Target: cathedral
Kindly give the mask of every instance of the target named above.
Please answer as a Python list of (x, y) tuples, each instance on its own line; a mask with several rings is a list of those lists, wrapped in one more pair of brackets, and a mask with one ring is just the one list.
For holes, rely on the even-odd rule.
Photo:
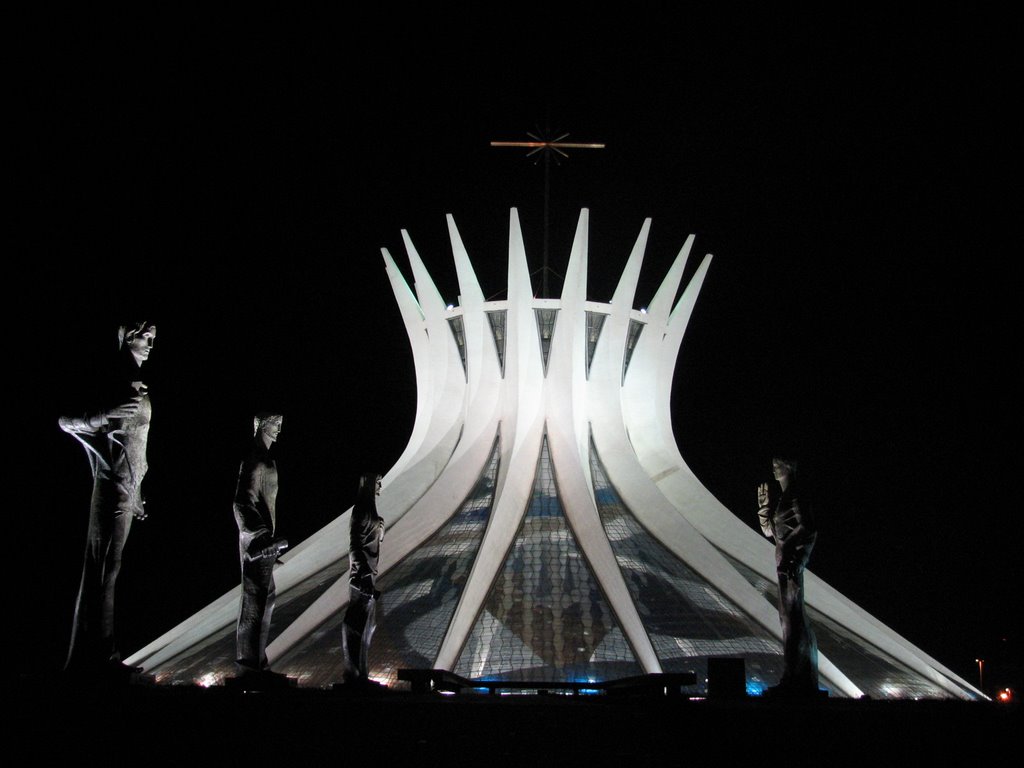
[[(609, 303), (587, 300), (588, 212), (580, 215), (560, 298), (534, 297), (518, 215), (510, 214), (507, 299), (486, 301), (453, 218), (447, 218), (460, 292), (458, 304), (445, 304), (410, 237), (402, 232), (412, 270), (413, 289), (384, 249), (385, 268), (411, 345), (416, 370), (417, 416), (405, 451), (385, 476), (377, 507), (387, 526), (377, 585), (382, 594), (370, 656), (370, 678), (395, 688), (400, 668), (445, 669), (474, 681), (595, 682), (659, 672), (695, 672), (694, 696), (706, 692), (708, 659), (743, 658), (748, 693), (755, 695), (778, 682), (783, 668), (773, 544), (725, 508), (687, 467), (673, 435), (670, 402), (672, 380), (686, 327), (713, 258), (707, 255), (679, 291), (695, 237), (689, 236), (650, 303), (636, 310), (635, 294), (651, 221), (644, 223)], [(806, 578), (806, 609), (818, 642), (820, 685), (837, 698), (979, 698), (973, 687), (808, 571)], [(341, 625), (348, 599), (349, 510), (288, 553), (275, 573), (277, 596), (268, 654), (274, 670), (296, 678), (301, 687), (326, 687), (341, 680)], [(233, 675), (238, 587), (128, 658), (164, 684), (216, 685)]]

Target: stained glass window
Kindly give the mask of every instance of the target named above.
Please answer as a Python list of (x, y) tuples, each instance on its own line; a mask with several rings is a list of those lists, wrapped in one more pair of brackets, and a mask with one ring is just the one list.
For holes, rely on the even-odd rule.
[[(224, 679), (237, 675), (234, 663), (236, 656), (236, 624), (233, 620), (229, 625), (151, 670), (160, 684), (200, 684), (205, 686), (222, 684)], [(285, 592), (277, 595), (273, 612), (270, 636), (271, 641), (347, 571), (347, 560), (341, 560), (312, 575)]]
[(469, 678), (526, 681), (603, 680), (643, 673), (564, 516), (545, 436), (537, 466), (532, 496), (513, 544), (484, 603), (483, 608), (455, 666), (456, 673)]
[[(953, 698), (948, 692), (868, 642), (811, 607), (805, 606), (820, 651), (840, 669), (861, 691), (874, 698)], [(738, 571), (774, 605), (777, 605), (778, 593), (777, 584), (763, 577), (737, 560), (726, 556)]]
[(383, 595), (378, 614), (378, 628), (373, 640), (370, 675), (377, 681), (393, 685), (399, 668), (432, 667), (467, 581), (492, 509), (501, 449), (497, 438), (488, 462), (475, 487), (452, 519), (420, 547), (379, 580), (378, 587)]
[(780, 645), (774, 637), (648, 533), (624, 504), (612, 485), (591, 440), (590, 461), (596, 500), (601, 520), (626, 583), (664, 671), (669, 672), (693, 671), (697, 674), (698, 685), (703, 691), (707, 664), (708, 657), (745, 657), (748, 686), (754, 689), (776, 683), (781, 676), (782, 661)]
[[(377, 608), (377, 629), (370, 648), (370, 677), (389, 686), (396, 682), (398, 668), (432, 668), (466, 582), (491, 512), (500, 456), (500, 438), (496, 438), (488, 462), (472, 491), (446, 524), (377, 581), (377, 588), (381, 593)], [(284, 673), (298, 677), (301, 685), (326, 687), (342, 679), (341, 637), (344, 609), (325, 622), (285, 656), (275, 668)], [(381, 547), (388, 546), (386, 537)]]

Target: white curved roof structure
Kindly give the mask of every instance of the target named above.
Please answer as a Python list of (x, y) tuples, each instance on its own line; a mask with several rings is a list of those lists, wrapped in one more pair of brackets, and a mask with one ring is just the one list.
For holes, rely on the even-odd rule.
[[(774, 597), (774, 547), (720, 504), (686, 466), (671, 431), (670, 394), (679, 347), (712, 258), (708, 254), (676, 300), (694, 238), (690, 235), (646, 311), (632, 308), (651, 221), (645, 221), (610, 303), (587, 301), (588, 213), (581, 213), (560, 299), (534, 298), (517, 211), (511, 211), (507, 300), (486, 302), (453, 219), (447, 219), (461, 294), (458, 306), (446, 306), (408, 235), (403, 232), (416, 292), (412, 290), (385, 249), (385, 265), (412, 346), (417, 380), (417, 415), (407, 448), (385, 477), (378, 508), (387, 523), (378, 587), (383, 593), (371, 656), (371, 677), (390, 684), (402, 667), (446, 668), (472, 679), (531, 681), (609, 679), (650, 672), (695, 671), (703, 682), (708, 657), (744, 657), (750, 691), (776, 683), (782, 671), (779, 622)], [(805, 597), (819, 643), (821, 683), (837, 696), (976, 698), (976, 689), (808, 572)], [(348, 597), (347, 568), (349, 511), (290, 552), (276, 573), (278, 599), (269, 654), (274, 668), (314, 687), (340, 680), (340, 625)], [(211, 684), (232, 673), (237, 587), (129, 658), (166, 682)]]

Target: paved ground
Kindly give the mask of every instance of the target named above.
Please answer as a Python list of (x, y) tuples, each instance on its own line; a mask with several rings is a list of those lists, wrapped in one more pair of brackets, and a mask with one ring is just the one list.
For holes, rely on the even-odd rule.
[[(102, 689), (23, 679), (14, 681), (5, 728), (17, 765), (37, 765), (56, 760), (103, 760), (105, 765), (197, 765), (226, 760), (231, 767), (317, 760), (375, 766), (406, 765), (599, 765), (647, 759), (669, 765), (704, 764), (896, 764), (968, 754), (981, 759), (1019, 754), (1020, 708), (986, 703), (832, 700), (809, 704), (787, 704), (754, 699), (730, 702), (698, 701), (664, 697), (460, 696), (390, 692), (355, 696), (326, 691), (292, 690), (270, 693), (242, 693), (221, 689), (133, 687)], [(779, 752), (788, 741), (803, 738), (804, 756), (784, 761)]]

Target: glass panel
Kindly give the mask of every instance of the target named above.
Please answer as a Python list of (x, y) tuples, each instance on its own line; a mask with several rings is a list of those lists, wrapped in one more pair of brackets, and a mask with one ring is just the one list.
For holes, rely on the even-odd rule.
[(546, 377), (551, 341), (553, 336), (557, 315), (557, 309), (535, 309), (535, 312), (542, 357), (544, 373)]
[(230, 625), (218, 632), (208, 636), (202, 641), (164, 663), (149, 671), (153, 673), (158, 684), (171, 685), (200, 685), (204, 687), (223, 684), (224, 678), (236, 676), (234, 663), (236, 656), (236, 625), (233, 620)]
[[(924, 677), (813, 608), (806, 606), (806, 610), (821, 653), (825, 655), (862, 691), (873, 698), (953, 698), (950, 694)], [(778, 585), (766, 579), (737, 560), (725, 555), (739, 572), (774, 605), (778, 605)]]
[(451, 520), (420, 547), (379, 580), (378, 588), (383, 594), (377, 629), (371, 648), (371, 678), (393, 686), (399, 668), (432, 668), (467, 581), (485, 531), (493, 504), (500, 457), (500, 439), (496, 439), (488, 462), (475, 487)]
[(448, 319), (449, 324), (460, 356), (461, 363), (468, 380), (464, 324), (462, 316), (457, 316)]
[(589, 380), (590, 365), (607, 315), (595, 312), (586, 311), (587, 327), (587, 339), (586, 372), (587, 377)]
[[(500, 458), (500, 438), (496, 438), (490, 457), (473, 490), (445, 525), (377, 581), (377, 589), (383, 594), (378, 602), (377, 627), (370, 648), (370, 678), (390, 686), (397, 682), (397, 670), (401, 668), (431, 668), (462, 593), (490, 516)], [(275, 666), (276, 670), (298, 677), (301, 685), (326, 687), (341, 680), (341, 627), (344, 616), (344, 609), (330, 618), (294, 648)]]
[(487, 317), (491, 328), (502, 376), (504, 378), (505, 362), (506, 318), (507, 314), (506, 310), (486, 311)]
[[(334, 683), (340, 683), (342, 679), (342, 624), (346, 609), (337, 611), (304, 638), (277, 663), (273, 667), (277, 671), (298, 679), (299, 685), (311, 687), (329, 687)], [(346, 557), (343, 562), (349, 563)]]
[(643, 673), (569, 527), (561, 504), (545, 436), (537, 466), (532, 497), (516, 537), (456, 665), (455, 672), (468, 678), (525, 681), (590, 681), (639, 675)]
[(781, 678), (783, 663), (779, 642), (765, 629), (741, 610), (646, 531), (624, 504), (612, 485), (591, 441), (590, 461), (596, 501), (603, 526), (631, 595), (664, 670), (668, 672), (692, 671), (696, 673), (700, 691), (706, 690), (707, 662), (708, 657), (744, 657), (748, 690), (755, 693)]
[(622, 375), (622, 381), (624, 381), (634, 349), (645, 324), (631, 318), (628, 331), (624, 353), (624, 357)]
[[(152, 670), (159, 684), (184, 685), (200, 684), (205, 686), (222, 684), (225, 677), (233, 677), (236, 673), (234, 663), (236, 656), (235, 636), (236, 625), (233, 620), (228, 626), (213, 634)], [(271, 641), (314, 602), (327, 588), (347, 572), (347, 560), (341, 560), (319, 571), (283, 593), (277, 595), (273, 612), (270, 636)]]

